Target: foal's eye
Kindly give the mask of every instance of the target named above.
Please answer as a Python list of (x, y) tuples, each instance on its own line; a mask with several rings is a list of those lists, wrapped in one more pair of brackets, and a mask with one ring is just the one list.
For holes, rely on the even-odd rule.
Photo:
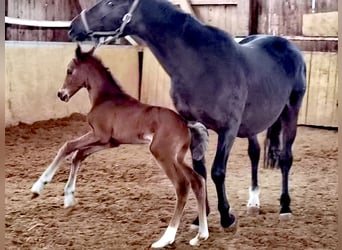
[(67, 75), (71, 75), (72, 73), (72, 71), (68, 69), (67, 71)]

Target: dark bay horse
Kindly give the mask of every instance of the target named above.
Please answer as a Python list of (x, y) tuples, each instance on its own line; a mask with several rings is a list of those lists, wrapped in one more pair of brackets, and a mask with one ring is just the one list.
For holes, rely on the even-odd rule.
[[(222, 227), (229, 227), (235, 224), (236, 218), (230, 211), (230, 206), (226, 196), (225, 183), (227, 160), (235, 138), (240, 137), (247, 138), (249, 143), (248, 152), (251, 162), (251, 179), (250, 196), (247, 205), (249, 209), (259, 209), (259, 191), (257, 174), (260, 151), (257, 134), (267, 129), (265, 162), (272, 167), (280, 167), (282, 175), (282, 190), (280, 198), (280, 217), (287, 217), (291, 215), (288, 181), (289, 173), (293, 161), (292, 146), (295, 139), (298, 114), (306, 88), (306, 66), (301, 52), (289, 41), (280, 37), (265, 35), (249, 36), (238, 44), (231, 35), (219, 29), (203, 24), (195, 18), (183, 12), (166, 0), (102, 0), (91, 8), (83, 11), (73, 19), (69, 32), (70, 38), (81, 41), (90, 38), (109, 35), (117, 36), (135, 35), (144, 40), (171, 78), (171, 96), (178, 113), (188, 121), (198, 121), (218, 134), (217, 150), (211, 171), (211, 175), (216, 187), (218, 199), (218, 209), (220, 213)], [(195, 171), (206, 178), (205, 155), (193, 155), (193, 163)], [(191, 148), (192, 154), (203, 142), (196, 137), (196, 132), (192, 130)], [(209, 215), (209, 206), (207, 201), (207, 212)], [(197, 218), (193, 224), (199, 223)]]
[[(97, 57), (93, 56), (93, 50), (87, 53), (81, 51), (80, 47), (76, 48), (76, 57), (68, 65), (66, 78), (62, 87), (58, 92), (58, 97), (66, 102), (80, 89), (84, 87), (88, 90), (91, 105), (91, 109), (87, 116), (88, 121), (92, 130), (79, 138), (66, 142), (59, 150), (53, 161), (34, 184), (31, 190), (35, 197), (39, 195), (45, 184), (49, 183), (61, 162), (67, 155), (72, 155), (72, 164), (69, 178), (64, 190), (64, 206), (69, 207), (75, 203), (74, 195), (76, 182), (76, 175), (81, 163), (86, 157), (95, 152), (108, 148), (117, 147), (121, 144), (150, 144), (150, 150), (156, 161), (162, 168), (175, 187), (177, 198), (177, 202), (174, 214), (165, 232), (158, 242), (152, 244), (153, 249), (169, 245), (174, 241), (184, 207), (187, 200), (190, 187), (193, 191), (198, 202), (199, 230), (197, 236), (190, 241), (190, 245), (199, 245), (202, 240), (206, 240), (209, 236), (207, 222), (205, 201), (206, 197), (204, 178), (198, 174), (184, 162), (185, 155), (190, 146), (191, 138), (187, 123), (176, 113), (170, 109), (142, 104), (137, 100), (124, 92), (110, 73)], [(201, 123), (194, 123), (190, 126), (199, 134), (207, 132)]]

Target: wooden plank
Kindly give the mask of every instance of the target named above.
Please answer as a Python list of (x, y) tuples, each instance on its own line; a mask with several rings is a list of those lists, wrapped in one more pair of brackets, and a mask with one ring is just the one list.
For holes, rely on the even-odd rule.
[(308, 96), (306, 120), (306, 125), (329, 126), (337, 126), (337, 108), (336, 104), (337, 100), (337, 69), (337, 53), (329, 53), (313, 52), (312, 56), (310, 74), (310, 84), (308, 90)]
[(332, 12), (318, 13), (308, 14), (304, 14), (303, 17), (303, 24), (302, 29), (303, 35), (308, 36), (333, 36), (337, 37), (338, 35), (338, 13), (339, 12), (336, 11)]
[(208, 24), (221, 29), (224, 30), (225, 30), (225, 6), (209, 6), (208, 9), (208, 20), (207, 22)]
[(148, 48), (144, 48), (143, 68), (142, 72), (141, 93), (141, 101), (148, 104), (153, 105), (157, 105), (170, 108), (175, 110), (173, 103), (170, 96), (170, 78), (161, 66), (150, 50)]
[(306, 64), (307, 68), (306, 79), (306, 92), (302, 102), (302, 106), (301, 106), (298, 119), (298, 124), (303, 125), (307, 124), (306, 123), (306, 120), (308, 103), (308, 99), (310, 84), (310, 76), (311, 66), (312, 52), (305, 51), (307, 52), (303, 52), (303, 54)]
[(192, 16), (196, 16), (190, 2), (190, 0), (180, 0), (178, 1), (180, 6), (183, 11), (192, 15)]

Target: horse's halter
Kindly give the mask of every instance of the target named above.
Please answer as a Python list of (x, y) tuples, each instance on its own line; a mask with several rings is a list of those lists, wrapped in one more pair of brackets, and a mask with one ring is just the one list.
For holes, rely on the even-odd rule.
[(113, 31), (92, 31), (89, 27), (86, 17), (86, 15), (87, 9), (82, 10), (80, 14), (82, 22), (88, 35), (92, 37), (96, 36), (100, 36), (105, 37), (111, 36), (110, 40), (106, 40), (102, 43), (107, 43), (118, 38), (123, 32), (127, 24), (131, 21), (132, 17), (132, 15), (137, 6), (139, 2), (139, 0), (134, 0), (134, 1), (129, 10), (123, 17), (122, 19), (122, 23), (120, 27)]

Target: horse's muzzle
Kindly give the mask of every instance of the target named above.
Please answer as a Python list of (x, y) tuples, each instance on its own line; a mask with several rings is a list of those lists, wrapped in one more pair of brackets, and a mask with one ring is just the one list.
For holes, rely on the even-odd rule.
[(69, 99), (69, 94), (64, 90), (62, 89), (58, 91), (57, 95), (60, 99), (61, 100), (65, 102), (68, 102), (70, 98)]
[(69, 38), (74, 41), (83, 41), (87, 39), (88, 38), (89, 38), (88, 34), (85, 32), (78, 32), (74, 29), (71, 27), (68, 32)]

